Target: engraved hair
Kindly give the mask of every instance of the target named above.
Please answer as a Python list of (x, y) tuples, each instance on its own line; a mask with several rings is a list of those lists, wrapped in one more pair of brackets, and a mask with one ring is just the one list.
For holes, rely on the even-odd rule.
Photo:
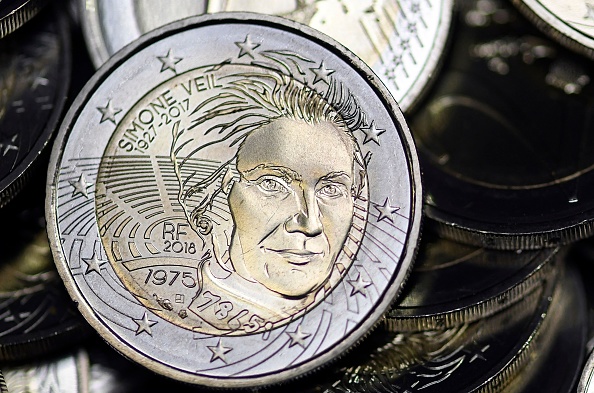
[[(251, 132), (280, 118), (299, 120), (313, 125), (328, 121), (344, 133), (354, 155), (354, 172), (355, 176), (352, 194), (354, 198), (359, 196), (365, 176), (365, 163), (352, 132), (365, 125), (366, 121), (355, 98), (343, 86), (332, 83), (324, 95), (296, 81), (287, 75), (272, 73), (248, 73), (219, 79), (226, 82), (220, 93), (198, 105), (189, 116), (197, 115), (187, 129), (179, 131), (175, 126), (173, 132), (174, 142), (170, 153), (181, 185), (178, 198), (192, 227), (200, 234), (207, 235), (212, 229), (212, 221), (216, 219), (211, 216), (213, 202), (220, 192), (226, 193), (229, 186), (238, 176), (234, 163), (245, 139)], [(210, 146), (222, 143), (234, 148), (236, 153), (206, 177), (200, 178), (194, 173), (184, 179), (180, 171), (188, 161)], [(201, 135), (182, 141), (180, 136), (197, 127), (204, 131), (204, 135), (215, 134), (222, 136), (217, 140), (200, 144), (182, 156), (177, 156), (193, 142), (197, 142)]]

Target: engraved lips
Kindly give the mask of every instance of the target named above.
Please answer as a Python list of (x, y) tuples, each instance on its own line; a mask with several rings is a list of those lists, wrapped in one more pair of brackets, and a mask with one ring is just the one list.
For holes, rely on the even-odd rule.
[(312, 261), (315, 258), (319, 257), (324, 258), (324, 252), (314, 252), (304, 249), (274, 249), (262, 247), (263, 251), (267, 253), (273, 253), (279, 256), (288, 261), (288, 263), (295, 265), (305, 265)]

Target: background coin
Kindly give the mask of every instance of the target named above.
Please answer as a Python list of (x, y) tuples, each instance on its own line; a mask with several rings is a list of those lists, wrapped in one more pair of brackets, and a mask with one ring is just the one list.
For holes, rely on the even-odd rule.
[(553, 318), (551, 325), (544, 333), (539, 345), (534, 348), (533, 359), (526, 369), (516, 376), (507, 389), (512, 393), (529, 392), (544, 392), (559, 393), (574, 392), (579, 381), (580, 372), (584, 363), (587, 326), (586, 299), (583, 280), (579, 275), (572, 261), (568, 267), (567, 276), (564, 280), (567, 284), (558, 295), (558, 309), (565, 311), (555, 312), (552, 309), (547, 318)]
[(495, 313), (522, 299), (530, 292), (540, 287), (543, 281), (557, 273), (557, 261), (559, 249), (546, 249), (535, 251), (508, 251), (490, 250), (479, 247), (469, 246), (438, 238), (429, 232), (424, 234), (414, 267), (400, 298), (386, 316), (386, 326), (394, 331), (423, 330), (450, 327), (460, 324), (471, 322)]
[(534, 249), (568, 243), (591, 235), (593, 214), (592, 160), (594, 145), (590, 131), (594, 106), (589, 62), (544, 37), (512, 8), (505, 3), (492, 0), (462, 1), (458, 28), (446, 70), (421, 110), (410, 121), (424, 169), (424, 177), (427, 190), (425, 212), (442, 235), (461, 242), (501, 249)]
[(155, 0), (139, 2), (127, 0), (123, 1), (105, 0), (77, 0), (77, 4), (81, 10), (81, 18), (84, 36), (93, 63), (97, 69), (103, 64), (115, 53), (147, 32), (171, 22), (191, 16), (203, 14), (206, 10), (206, 0), (178, 0), (175, 7), (171, 7), (168, 0)]
[(513, 3), (544, 32), (562, 44), (573, 50), (588, 56), (594, 59), (594, 7), (590, 2), (577, 0), (571, 1), (549, 0), (514, 0)]
[(75, 353), (47, 358), (43, 360), (37, 360), (30, 364), (8, 367), (4, 369), (7, 388), (9, 393), (26, 393), (30, 392), (49, 393), (57, 392), (64, 393), (89, 393), (88, 386), (89, 366), (87, 354), (82, 350), (80, 350)]
[(119, 49), (144, 33), (174, 20), (207, 12), (212, 13), (228, 11), (246, 11), (281, 16), (310, 26), (330, 36), (351, 50), (371, 67), (389, 89), (403, 111), (410, 111), (430, 85), (436, 75), (442, 60), (450, 30), (453, 7), (453, 0), (430, 0), (423, 2), (412, 0), (368, 0), (276, 1), (272, 3), (264, 3), (256, 1), (187, 1), (172, 9), (167, 1), (140, 2), (99, 0), (89, 1), (79, 0), (84, 5), (83, 22), (85, 37), (94, 63), (97, 68)]
[(33, 360), (62, 348), (71, 347), (81, 342), (88, 328), (67, 293), (56, 271), (46, 235), (43, 204), (44, 198), (43, 176), (32, 177), (32, 182), (23, 189), (23, 193), (16, 198), (7, 209), (0, 210), (0, 222), (8, 226), (19, 223), (12, 231), (3, 231), (0, 237), (0, 248), (2, 252), (0, 259), (0, 359), (5, 364), (10, 361), (21, 360)]
[(16, 0), (14, 1), (3, 1), (0, 5), (0, 39), (17, 29), (38, 13), (47, 1), (45, 0)]
[(0, 41), (0, 82), (2, 86), (2, 94), (0, 98), (0, 207), (6, 205), (20, 190), (27, 180), (28, 175), (46, 146), (61, 116), (69, 85), (71, 56), (69, 31), (65, 18), (49, 9), (17, 32)]
[[(306, 26), (268, 16), (221, 14), (181, 21), (149, 34), (109, 60), (78, 97), (65, 120), (52, 155), (48, 177), (47, 217), (50, 241), (59, 272), (84, 316), (109, 343), (127, 356), (159, 373), (189, 382), (229, 387), (255, 386), (284, 381), (325, 365), (361, 339), (378, 321), (399, 290), (414, 255), (419, 229), (421, 192), (417, 164), (403, 116), (389, 94), (360, 61)], [(277, 265), (262, 268), (249, 252), (236, 253), (238, 235), (243, 248), (261, 234), (268, 246), (248, 248), (288, 260), (289, 273), (302, 279), (287, 281)], [(324, 215), (306, 215), (288, 208), (270, 209), (277, 201), (290, 202), (301, 193), (316, 197), (310, 209), (326, 209)], [(325, 109), (344, 121), (337, 135), (327, 120), (309, 125), (300, 114)], [(326, 243), (322, 251), (303, 249), (292, 243), (293, 233)], [(346, 132), (353, 137), (313, 145), (311, 139), (341, 137)], [(318, 272), (301, 266), (317, 267), (320, 261), (330, 266)], [(261, 281), (246, 280), (244, 269)], [(193, 43), (205, 46), (198, 56)], [(239, 145), (243, 156), (234, 161)], [(258, 204), (260, 192), (269, 197)], [(277, 112), (276, 102), (283, 103), (283, 111)], [(263, 231), (272, 222), (275, 226), (273, 231)], [(313, 154), (309, 149), (330, 149)], [(327, 161), (318, 159), (328, 151)], [(263, 148), (272, 143), (277, 149)]]

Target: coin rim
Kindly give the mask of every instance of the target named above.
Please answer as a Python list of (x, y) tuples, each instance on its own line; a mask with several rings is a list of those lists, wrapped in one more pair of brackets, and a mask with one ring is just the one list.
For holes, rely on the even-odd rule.
[(572, 50), (588, 57), (594, 60), (594, 39), (579, 31), (572, 28), (555, 14), (548, 9), (541, 1), (535, 0), (512, 0), (512, 2), (522, 14), (534, 24), (539, 29), (557, 42)]

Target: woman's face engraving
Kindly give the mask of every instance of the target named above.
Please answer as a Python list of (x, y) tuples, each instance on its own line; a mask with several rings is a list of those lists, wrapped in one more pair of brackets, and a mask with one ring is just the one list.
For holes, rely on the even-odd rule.
[(248, 280), (257, 282), (272, 291), (287, 297), (302, 297), (323, 285), (330, 275), (334, 263), (345, 241), (351, 225), (354, 205), (352, 194), (353, 178), (354, 143), (344, 132), (328, 122), (311, 125), (299, 120), (277, 119), (251, 133), (244, 141), (237, 155), (237, 168), (241, 179), (231, 187), (228, 199), (234, 226), (230, 245), (231, 260), (237, 273)]

